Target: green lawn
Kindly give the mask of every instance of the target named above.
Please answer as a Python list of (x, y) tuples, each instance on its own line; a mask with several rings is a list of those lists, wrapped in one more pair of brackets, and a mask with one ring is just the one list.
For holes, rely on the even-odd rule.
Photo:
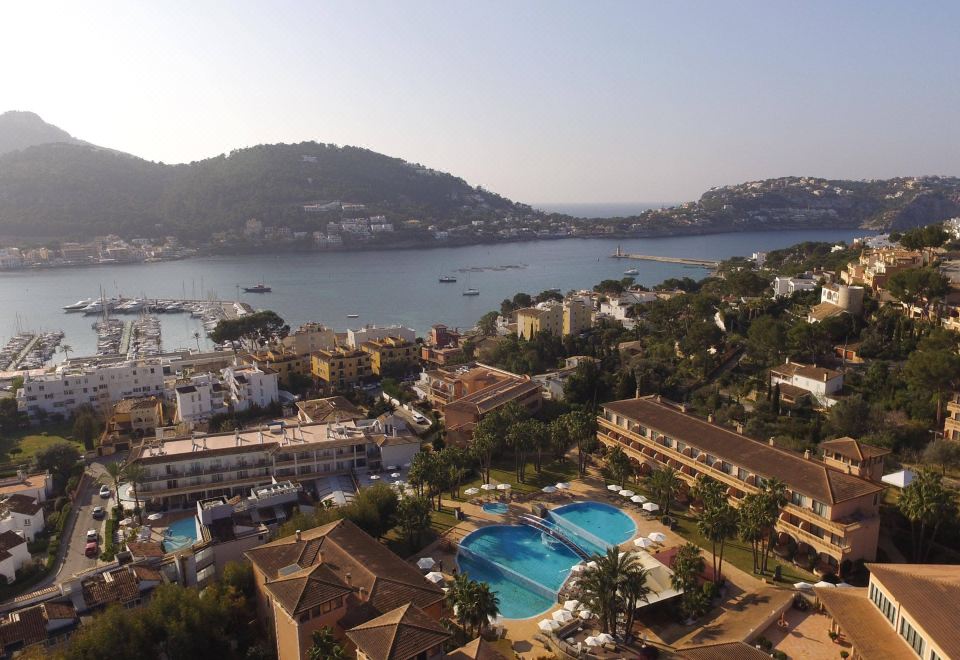
[(83, 444), (72, 440), (72, 427), (67, 424), (50, 424), (40, 427), (33, 427), (12, 435), (0, 437), (0, 463), (26, 463), (31, 462), (35, 454), (41, 450), (53, 444), (66, 441), (76, 444), (80, 451), (84, 451)]
[[(535, 469), (533, 462), (528, 462), (526, 467), (525, 482), (521, 483), (517, 481), (513, 462), (509, 460), (499, 462), (495, 460), (490, 469), (491, 483), (511, 483), (513, 493), (520, 494), (539, 492), (542, 487), (562, 481), (570, 481), (577, 478), (576, 463), (572, 461), (556, 462), (549, 462), (544, 459), (542, 472), (538, 474)], [(459, 500), (463, 501), (470, 498), (462, 495), (463, 491), (471, 487), (478, 487), (484, 482), (479, 475), (474, 479), (463, 484)]]

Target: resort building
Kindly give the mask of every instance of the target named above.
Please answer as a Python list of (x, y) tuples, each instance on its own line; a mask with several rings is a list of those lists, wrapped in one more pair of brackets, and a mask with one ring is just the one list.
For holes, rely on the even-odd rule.
[(370, 355), (370, 367), (373, 374), (378, 376), (382, 375), (384, 369), (390, 364), (411, 366), (416, 363), (419, 357), (419, 348), (416, 343), (399, 337), (388, 336), (381, 339), (376, 339), (365, 341), (360, 345), (360, 349)]
[(856, 316), (862, 315), (865, 290), (862, 286), (853, 286), (845, 284), (829, 283), (822, 286), (821, 293), (821, 302), (809, 311), (807, 319), (808, 323), (816, 323), (838, 315), (846, 313)]
[(868, 480), (876, 482), (880, 482), (883, 472), (884, 457), (892, 452), (891, 450), (873, 446), (848, 437), (843, 437), (832, 440), (820, 442), (819, 447), (822, 451), (824, 463), (830, 466)]
[(328, 350), (337, 346), (337, 339), (335, 331), (321, 324), (314, 322), (310, 322), (302, 325), (281, 340), (281, 346), (287, 351), (297, 355), (308, 355), (319, 350)]
[(342, 389), (356, 385), (371, 375), (371, 355), (363, 350), (341, 347), (337, 347), (333, 349), (318, 351), (311, 356), (312, 370), (312, 375), (326, 385), (335, 389)]
[[(447, 638), (433, 640), (423, 649), (418, 642), (416, 654), (407, 655), (393, 645), (391, 634), (400, 633), (406, 638), (411, 629), (444, 630), (438, 626), (443, 610), (444, 591), (426, 580), (417, 569), (404, 561), (348, 520), (342, 520), (274, 541), (245, 552), (253, 567), (257, 596), (258, 615), (265, 628), (272, 631), (280, 660), (306, 659), (313, 632), (328, 626), (337, 638), (346, 642), (349, 650), (372, 658), (430, 658), (439, 643), (442, 658), (442, 644)], [(437, 623), (436, 627), (426, 621), (425, 617)]]
[(406, 604), (347, 631), (346, 636), (350, 643), (354, 646), (357, 660), (443, 660), (446, 656), (444, 652), (444, 644), (452, 637), (452, 633), (435, 618), (428, 615), (415, 605)]
[(621, 322), (632, 322), (631, 311), (636, 305), (649, 303), (658, 300), (658, 296), (655, 292), (643, 291), (627, 291), (617, 296), (613, 296), (599, 304), (599, 313)]
[(163, 398), (156, 396), (125, 399), (114, 405), (112, 413), (107, 420), (103, 434), (100, 441), (100, 446), (105, 454), (129, 450), (133, 441), (141, 439), (146, 436), (154, 435), (156, 430), (164, 425), (163, 408)]
[(279, 387), (292, 387), (291, 376), (295, 379), (298, 377), (309, 378), (311, 374), (311, 362), (309, 356), (296, 353), (283, 349), (271, 349), (269, 350), (241, 355), (239, 359), (241, 364), (251, 365), (265, 372), (276, 372)]
[(517, 336), (529, 340), (542, 331), (559, 337), (578, 334), (591, 327), (593, 314), (592, 303), (579, 298), (572, 298), (562, 302), (553, 301), (541, 303), (533, 307), (521, 309), (516, 311)]
[(416, 334), (413, 329), (397, 325), (382, 327), (378, 327), (374, 325), (369, 325), (357, 330), (348, 329), (346, 336), (346, 345), (350, 348), (358, 349), (366, 342), (392, 337), (411, 342), (416, 341)]
[(53, 372), (37, 375), (25, 374), (23, 387), (16, 394), (19, 409), (35, 419), (40, 414), (69, 416), (78, 406), (89, 404), (103, 411), (107, 411), (114, 404), (125, 398), (151, 395), (162, 396), (164, 389), (164, 369), (159, 360), (127, 361), (96, 367), (74, 366), (60, 367)]
[(778, 534), (776, 552), (802, 565), (838, 570), (845, 560), (875, 560), (880, 525), (879, 504), (882, 486), (830, 466), (806, 453), (802, 455), (751, 438), (685, 412), (683, 406), (670, 403), (655, 396), (606, 403), (598, 420), (598, 440), (607, 447), (621, 447), (642, 472), (671, 466), (688, 488), (703, 473), (727, 486), (727, 497), (734, 506), (747, 494), (759, 491), (769, 479), (777, 478), (786, 484), (789, 501), (781, 512), (776, 527)]
[(228, 412), (225, 393), (222, 383), (214, 374), (207, 373), (193, 376), (176, 381), (173, 390), (173, 396), (176, 409), (174, 421), (192, 423), (205, 420), (214, 415)]
[(406, 462), (420, 449), (420, 440), (399, 420), (390, 414), (377, 419), (314, 424), (276, 424), (260, 429), (205, 435), (199, 434), (167, 440), (157, 438), (146, 440), (131, 452), (130, 461), (145, 468), (147, 474), (137, 490), (140, 497), (148, 506), (165, 509), (189, 506), (198, 500), (221, 496), (244, 495), (250, 488), (287, 480), (301, 483), (310, 490), (322, 491), (330, 477)]
[(854, 660), (942, 660), (960, 657), (960, 638), (955, 619), (960, 606), (960, 570), (954, 565), (912, 564), (868, 564), (870, 579), (867, 588), (815, 588), (817, 598), (833, 621), (831, 629), (852, 645), (851, 656)]
[(784, 364), (770, 369), (770, 387), (779, 386), (781, 400), (792, 405), (807, 397), (812, 398), (814, 404), (823, 407), (831, 407), (837, 402), (837, 398), (832, 396), (842, 391), (844, 378), (842, 372), (797, 362), (792, 362), (788, 357)]

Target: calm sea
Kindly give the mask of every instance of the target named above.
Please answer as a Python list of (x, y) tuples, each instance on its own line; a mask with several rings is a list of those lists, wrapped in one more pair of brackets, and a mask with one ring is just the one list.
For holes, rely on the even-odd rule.
[[(782, 247), (809, 240), (847, 241), (866, 232), (855, 230), (809, 231), (801, 230), (633, 240), (569, 239), (450, 248), (215, 257), (172, 262), (0, 273), (0, 341), (4, 342), (20, 328), (27, 330), (63, 329), (74, 355), (93, 354), (96, 344), (92, 317), (62, 312), (62, 307), (80, 299), (98, 296), (101, 286), (107, 295), (208, 299), (237, 299), (237, 285), (252, 285), (262, 280), (274, 288), (271, 294), (240, 294), (241, 299), (258, 308), (274, 309), (293, 326), (313, 319), (340, 330), (365, 324), (404, 324), (422, 332), (441, 322), (453, 327), (470, 327), (484, 314), (518, 291), (534, 293), (551, 288), (566, 290), (589, 287), (605, 278), (621, 278), (626, 268), (638, 269), (637, 282), (651, 286), (671, 277), (703, 278), (705, 269), (665, 263), (617, 260), (609, 258), (619, 244), (628, 252), (658, 255), (718, 259)], [(203, 329), (186, 314), (162, 315), (163, 348), (196, 347), (192, 334)], [(455, 273), (458, 283), (439, 284), (438, 276)], [(468, 297), (461, 294), (468, 286), (480, 289), (480, 296)], [(456, 272), (468, 268), (483, 268), (481, 272)]]

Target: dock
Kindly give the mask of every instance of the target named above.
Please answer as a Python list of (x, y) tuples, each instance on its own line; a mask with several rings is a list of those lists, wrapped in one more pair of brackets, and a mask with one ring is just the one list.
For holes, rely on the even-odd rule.
[(617, 251), (610, 256), (613, 258), (652, 261), (657, 262), (674, 263), (691, 266), (712, 269), (717, 269), (720, 265), (719, 261), (693, 258), (662, 256), (658, 255), (647, 255), (627, 253), (621, 251), (619, 247)]

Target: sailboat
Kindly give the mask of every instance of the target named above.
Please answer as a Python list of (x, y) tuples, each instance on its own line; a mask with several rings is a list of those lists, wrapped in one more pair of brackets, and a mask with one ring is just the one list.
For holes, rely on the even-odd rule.
[(468, 270), (467, 277), (467, 288), (463, 291), (462, 295), (467, 296), (476, 296), (480, 295), (479, 289), (470, 286), (470, 274)]

